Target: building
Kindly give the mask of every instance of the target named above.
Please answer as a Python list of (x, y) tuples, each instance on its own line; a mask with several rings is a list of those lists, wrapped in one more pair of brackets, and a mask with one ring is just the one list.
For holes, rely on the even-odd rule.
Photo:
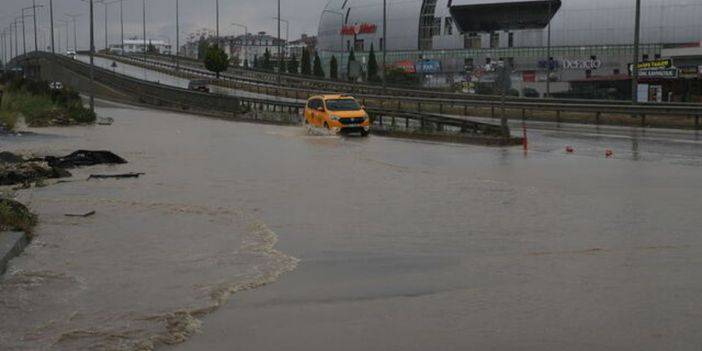
[(286, 44), (285, 40), (279, 39), (264, 32), (259, 32), (256, 34), (249, 33), (242, 35), (222, 38), (224, 45), (225, 52), (232, 58), (237, 58), (239, 62), (242, 66), (245, 60), (252, 66), (255, 57), (261, 60), (267, 49), (273, 58), (277, 60), (279, 47), (284, 50)]
[(156, 39), (148, 39), (146, 42), (142, 39), (130, 38), (132, 39), (124, 39), (124, 48), (122, 49), (122, 43), (114, 44), (110, 44), (110, 52), (118, 54), (126, 54), (143, 53), (148, 46), (152, 46), (158, 53), (166, 55), (170, 55), (172, 51), (170, 43), (162, 40)]
[(309, 36), (306, 34), (302, 34), (300, 39), (288, 42), (287, 49), (288, 56), (295, 55), (299, 59), (302, 55), (303, 51), (308, 51), (311, 55), (312, 58), (317, 46), (317, 36)]
[[(629, 65), (633, 60), (633, 49), (635, 0), (546, 0), (534, 1), (496, 0), (387, 0), (387, 43), (383, 42), (383, 0), (329, 0), (321, 16), (318, 33), (318, 49), (326, 63), (335, 54), (345, 65), (349, 50), (354, 50), (357, 58), (364, 64), (372, 44), (377, 52), (387, 46), (386, 64), (390, 67), (415, 62), (415, 68), (425, 85), (453, 86), (494, 81), (492, 69), (498, 61), (510, 63), (513, 70), (512, 85), (516, 89), (533, 88), (543, 95), (548, 78), (552, 92), (573, 92), (573, 83), (579, 85), (594, 80), (603, 90), (592, 94), (626, 96), (627, 84), (615, 83), (629, 79)], [(685, 99), (674, 87), (681, 84), (662, 84), (670, 80), (689, 79), (694, 87), (699, 78), (699, 67), (702, 63), (702, 53), (695, 49), (702, 39), (702, 1), (676, 0), (649, 0), (643, 2), (642, 12), (640, 61), (670, 59), (672, 64), (655, 72), (642, 74), (642, 80), (655, 85), (671, 86), (662, 93), (664, 99)], [(471, 15), (467, 8), (480, 9), (482, 16), (498, 19), (517, 8), (517, 3), (533, 3), (542, 10), (550, 4), (554, 14), (551, 21), (546, 11), (541, 26), (503, 30), (486, 27), (476, 29), (470, 24), (480, 22), (481, 18)], [(531, 12), (523, 11), (523, 17), (507, 16), (517, 24), (534, 20)], [(547, 48), (549, 21), (551, 37), (550, 59)], [(679, 72), (684, 61), (684, 79)], [(464, 31), (459, 30), (458, 24), (463, 26)], [(684, 52), (676, 48), (688, 48)]]

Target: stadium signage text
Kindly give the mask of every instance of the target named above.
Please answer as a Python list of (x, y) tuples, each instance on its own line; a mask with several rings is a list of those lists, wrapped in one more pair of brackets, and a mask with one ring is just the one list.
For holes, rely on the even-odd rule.
[(359, 24), (351, 25), (346, 25), (342, 27), (341, 32), (342, 35), (351, 35), (366, 34), (375, 33), (377, 29), (377, 25), (369, 23), (363, 23)]

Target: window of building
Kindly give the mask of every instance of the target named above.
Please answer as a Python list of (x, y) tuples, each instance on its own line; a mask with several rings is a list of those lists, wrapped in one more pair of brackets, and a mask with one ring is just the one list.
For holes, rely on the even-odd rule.
[(614, 75), (619, 75), (620, 73), (620, 69), (614, 69), (613, 72)]
[(469, 49), (477, 49), (481, 48), (481, 40), (480, 36), (476, 33), (468, 33), (464, 38), (464, 48)]
[(497, 32), (491, 32), (490, 35), (490, 48), (498, 48), (499, 46), (499, 33)]
[(643, 54), (642, 58), (644, 62), (645, 61), (648, 61), (649, 59), (649, 55), (647, 54)]
[(464, 61), (464, 70), (467, 72), (473, 71), (474, 67), (474, 59), (472, 58), (465, 58)]
[(514, 47), (514, 34), (513, 32), (509, 32), (508, 35), (508, 47), (510, 48)]
[(661, 55), (659, 54), (655, 54), (655, 59), (661, 59)]
[(451, 17), (447, 17), (445, 18), (444, 29), (444, 35), (452, 35), (453, 31), (453, 20)]

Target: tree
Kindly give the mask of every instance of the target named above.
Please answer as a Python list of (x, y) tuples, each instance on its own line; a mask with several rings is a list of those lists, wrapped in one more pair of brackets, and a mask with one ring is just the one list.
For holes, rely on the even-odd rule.
[(311, 69), (309, 51), (305, 49), (303, 51), (300, 66), (301, 64), (301, 74), (304, 75), (311, 75), (312, 71)]
[(378, 76), (378, 64), (375, 55), (373, 44), (371, 42), (371, 48), (370, 48), (368, 65), (367, 70), (367, 77), (368, 81), (376, 82), (380, 80)]
[(338, 64), (337, 60), (335, 56), (332, 56), (331, 60), (330, 61), (330, 78), (333, 79), (338, 79)]
[(288, 63), (287, 68), (289, 73), (296, 74), (300, 72), (298, 70), (299, 66), (299, 62), (298, 62), (295, 54), (292, 54), (290, 61)]
[(264, 53), (263, 58), (262, 68), (265, 70), (272, 70), (273, 67), (271, 59), (271, 54), (269, 50), (267, 48)]
[(158, 53), (156, 46), (149, 42), (149, 44), (147, 46), (147, 53)]
[(247, 58), (245, 58), (243, 63), (243, 67), (245, 68), (249, 68), (249, 63)]
[(200, 60), (204, 59), (209, 45), (207, 41), (204, 37), (201, 37), (198, 43), (198, 56), (197, 56)]
[(347, 66), (347, 76), (351, 81), (350, 75), (352, 62), (355, 62), (355, 54), (353, 49), (352, 49), (349, 54), (349, 56)]
[(229, 61), (228, 57), (224, 51), (216, 45), (212, 45), (208, 47), (205, 56), (204, 63), (206, 68), (210, 71), (216, 73), (216, 77), (219, 78), (220, 72), (225, 71), (229, 65)]
[(258, 60), (258, 56), (256, 55), (254, 55), (253, 66), (254, 69), (259, 69), (260, 64)]
[(326, 76), (322, 67), (321, 60), (317, 52), (315, 51), (314, 63), (313, 70), (314, 76), (323, 78)]
[(283, 73), (286, 72), (286, 62), (284, 58), (279, 58), (278, 63), (278, 70)]

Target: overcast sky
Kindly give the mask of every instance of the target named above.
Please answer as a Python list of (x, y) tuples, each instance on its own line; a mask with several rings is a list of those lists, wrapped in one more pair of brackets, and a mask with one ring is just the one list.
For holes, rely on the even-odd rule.
[[(265, 31), (275, 35), (276, 29), (277, 0), (219, 0), (220, 4), (220, 34), (243, 34), (243, 29), (231, 26), (230, 23), (235, 22), (247, 25), (250, 32)], [(281, 18), (290, 21), (290, 39), (296, 39), (303, 33), (316, 35), (320, 14), (327, 0), (281, 0)], [(168, 39), (175, 45), (175, 0), (146, 0), (147, 37), (153, 38)], [(199, 29), (206, 28), (215, 30), (215, 0), (180, 0), (181, 43), (185, 42), (187, 35)], [(70, 20), (66, 14), (82, 14), (77, 20), (79, 49), (87, 49), (89, 37), (89, 4), (81, 0), (53, 0), (55, 22), (59, 20)], [(124, 0), (125, 37), (142, 36), (142, 0)], [(19, 17), (22, 8), (32, 6), (32, 0), (0, 0), (0, 30), (6, 28), (15, 17)], [(108, 5), (108, 40), (110, 44), (119, 43), (120, 33), (119, 1)], [(99, 50), (104, 47), (104, 5), (95, 3), (95, 24), (96, 46)], [(37, 4), (45, 7), (38, 10), (38, 27), (48, 33), (49, 21), (49, 0), (35, 0)], [(32, 17), (27, 17), (27, 49), (33, 48), (33, 36)], [(60, 26), (61, 50), (65, 49), (65, 25), (55, 23)], [(69, 25), (69, 46), (73, 48), (73, 26)], [(39, 42), (48, 41), (48, 34), (40, 35)], [(285, 23), (281, 23), (281, 36), (285, 39)], [(32, 13), (30, 9), (25, 11), (26, 16)]]

